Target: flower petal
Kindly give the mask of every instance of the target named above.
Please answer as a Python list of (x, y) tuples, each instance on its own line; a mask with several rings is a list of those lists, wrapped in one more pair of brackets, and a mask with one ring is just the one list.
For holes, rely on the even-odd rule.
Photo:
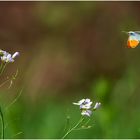
[(90, 101), (91, 100), (87, 98), (86, 100), (85, 98), (85, 103), (89, 103)]
[(13, 59), (18, 56), (19, 56), (19, 52), (15, 52), (12, 56)]
[(81, 105), (78, 103), (72, 103), (75, 105)]
[(90, 110), (83, 110), (81, 113), (81, 115), (85, 116), (89, 116), (90, 117), (92, 113), (92, 111)]
[(99, 108), (101, 105), (101, 103), (99, 102), (97, 102), (94, 107), (95, 110)]
[(90, 104), (86, 104), (86, 105), (81, 104), (80, 107), (80, 109), (90, 109), (91, 107), (91, 105)]
[(79, 104), (81, 104), (85, 102), (85, 99), (83, 99), (79, 101)]
[(85, 99), (80, 100), (78, 103), (72, 103), (75, 105), (80, 105), (84, 103)]

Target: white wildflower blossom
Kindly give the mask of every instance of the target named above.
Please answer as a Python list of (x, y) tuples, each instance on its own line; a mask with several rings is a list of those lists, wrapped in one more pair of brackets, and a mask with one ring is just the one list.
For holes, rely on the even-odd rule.
[(77, 102), (78, 103), (74, 103), (72, 104), (80, 106), (81, 114), (83, 116), (89, 116), (90, 117), (92, 113), (92, 111), (94, 111), (100, 107), (101, 103), (99, 102), (97, 102), (93, 108), (92, 103), (92, 101), (91, 100), (87, 98), (88, 99), (83, 99)]
[(0, 56), (2, 57), (0, 57), (2, 61), (7, 63), (12, 62), (14, 62), (14, 58), (18, 56), (19, 54), (19, 52), (16, 52), (12, 55), (9, 53), (5, 51), (1, 50), (0, 51)]
[(83, 99), (81, 100), (77, 103), (72, 103), (75, 105), (79, 105), (80, 107), (80, 109), (90, 109), (91, 107), (92, 101), (91, 103), (90, 99)]
[(19, 52), (15, 52), (12, 56), (13, 59), (18, 56), (19, 56)]
[(90, 110), (82, 110), (81, 115), (84, 116), (89, 116), (90, 117), (92, 113), (92, 111)]
[[(80, 105), (80, 109), (90, 109), (91, 107), (92, 102), (86, 103), (84, 102), (83, 104)], [(85, 103), (85, 104), (84, 103)]]
[(75, 105), (80, 105), (84, 103), (85, 99), (80, 100), (78, 103), (72, 103)]

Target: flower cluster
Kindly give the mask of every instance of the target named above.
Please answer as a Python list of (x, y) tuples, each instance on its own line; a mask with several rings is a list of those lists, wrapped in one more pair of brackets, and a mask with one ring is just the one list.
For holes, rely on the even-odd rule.
[(19, 54), (19, 52), (15, 52), (12, 56), (10, 53), (6, 52), (7, 51), (0, 50), (0, 55), (1, 61), (6, 63), (13, 62), (14, 62), (14, 60)]
[(90, 117), (92, 113), (92, 111), (97, 109), (100, 107), (101, 103), (99, 102), (97, 102), (93, 107), (92, 105), (92, 101), (89, 99), (83, 99), (81, 100), (77, 103), (72, 103), (75, 105), (79, 105), (80, 107), (82, 117), (83, 116), (89, 116)]

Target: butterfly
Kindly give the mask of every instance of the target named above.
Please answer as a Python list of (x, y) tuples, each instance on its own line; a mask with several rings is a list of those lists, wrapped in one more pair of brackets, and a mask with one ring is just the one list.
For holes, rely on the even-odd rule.
[[(140, 31), (131, 31), (127, 32), (124, 33), (127, 33), (129, 37), (128, 38), (127, 43), (127, 47), (130, 48), (136, 48), (138, 45), (140, 41)], [(123, 32), (124, 32), (124, 31), (123, 30)]]

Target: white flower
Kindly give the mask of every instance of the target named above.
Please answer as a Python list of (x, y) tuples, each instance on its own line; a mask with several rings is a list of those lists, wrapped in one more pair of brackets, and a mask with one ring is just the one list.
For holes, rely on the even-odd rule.
[(85, 99), (80, 100), (78, 103), (72, 103), (75, 105), (82, 105), (80, 104), (84, 103)]
[(8, 63), (9, 62), (14, 62), (14, 60), (11, 55), (12, 54), (7, 53), (9, 54), (6, 53), (5, 55), (1, 56), (1, 60), (4, 62)]
[(14, 62), (14, 58), (19, 55), (19, 52), (16, 52), (12, 55), (9, 53), (5, 51), (1, 50), (0, 51), (1, 59), (2, 61), (7, 63), (12, 62)]
[(18, 56), (19, 56), (19, 52), (15, 52), (12, 56), (13, 59)]
[(99, 102), (97, 102), (94, 107), (93, 109), (95, 110), (99, 108), (101, 105), (101, 103)]
[(80, 107), (82, 117), (83, 116), (89, 116), (90, 117), (92, 113), (92, 111), (88, 109), (91, 109), (92, 101), (91, 103), (90, 99), (86, 98), (88, 99), (83, 99), (81, 100), (77, 103), (72, 103), (75, 105), (79, 105)]
[(93, 107), (94, 106), (90, 106), (92, 105), (92, 101), (91, 100), (87, 98), (88, 99), (83, 99), (77, 102), (78, 103), (74, 103), (72, 104), (80, 106), (81, 114), (83, 116), (89, 116), (90, 117), (92, 113), (92, 111), (94, 111), (100, 107), (101, 105), (101, 103), (100, 102), (96, 102), (95, 106)]
[(92, 102), (88, 102), (90, 103), (82, 104), (80, 105), (80, 109), (90, 109), (91, 107)]
[(81, 115), (84, 116), (89, 116), (90, 117), (92, 113), (92, 111), (90, 110), (82, 110)]
[(83, 99), (81, 100), (77, 103), (72, 103), (75, 105), (79, 105), (80, 107), (80, 109), (90, 109), (92, 104), (93, 103), (89, 100), (91, 99)]
[(8, 54), (6, 51), (0, 50), (0, 56), (3, 56)]

